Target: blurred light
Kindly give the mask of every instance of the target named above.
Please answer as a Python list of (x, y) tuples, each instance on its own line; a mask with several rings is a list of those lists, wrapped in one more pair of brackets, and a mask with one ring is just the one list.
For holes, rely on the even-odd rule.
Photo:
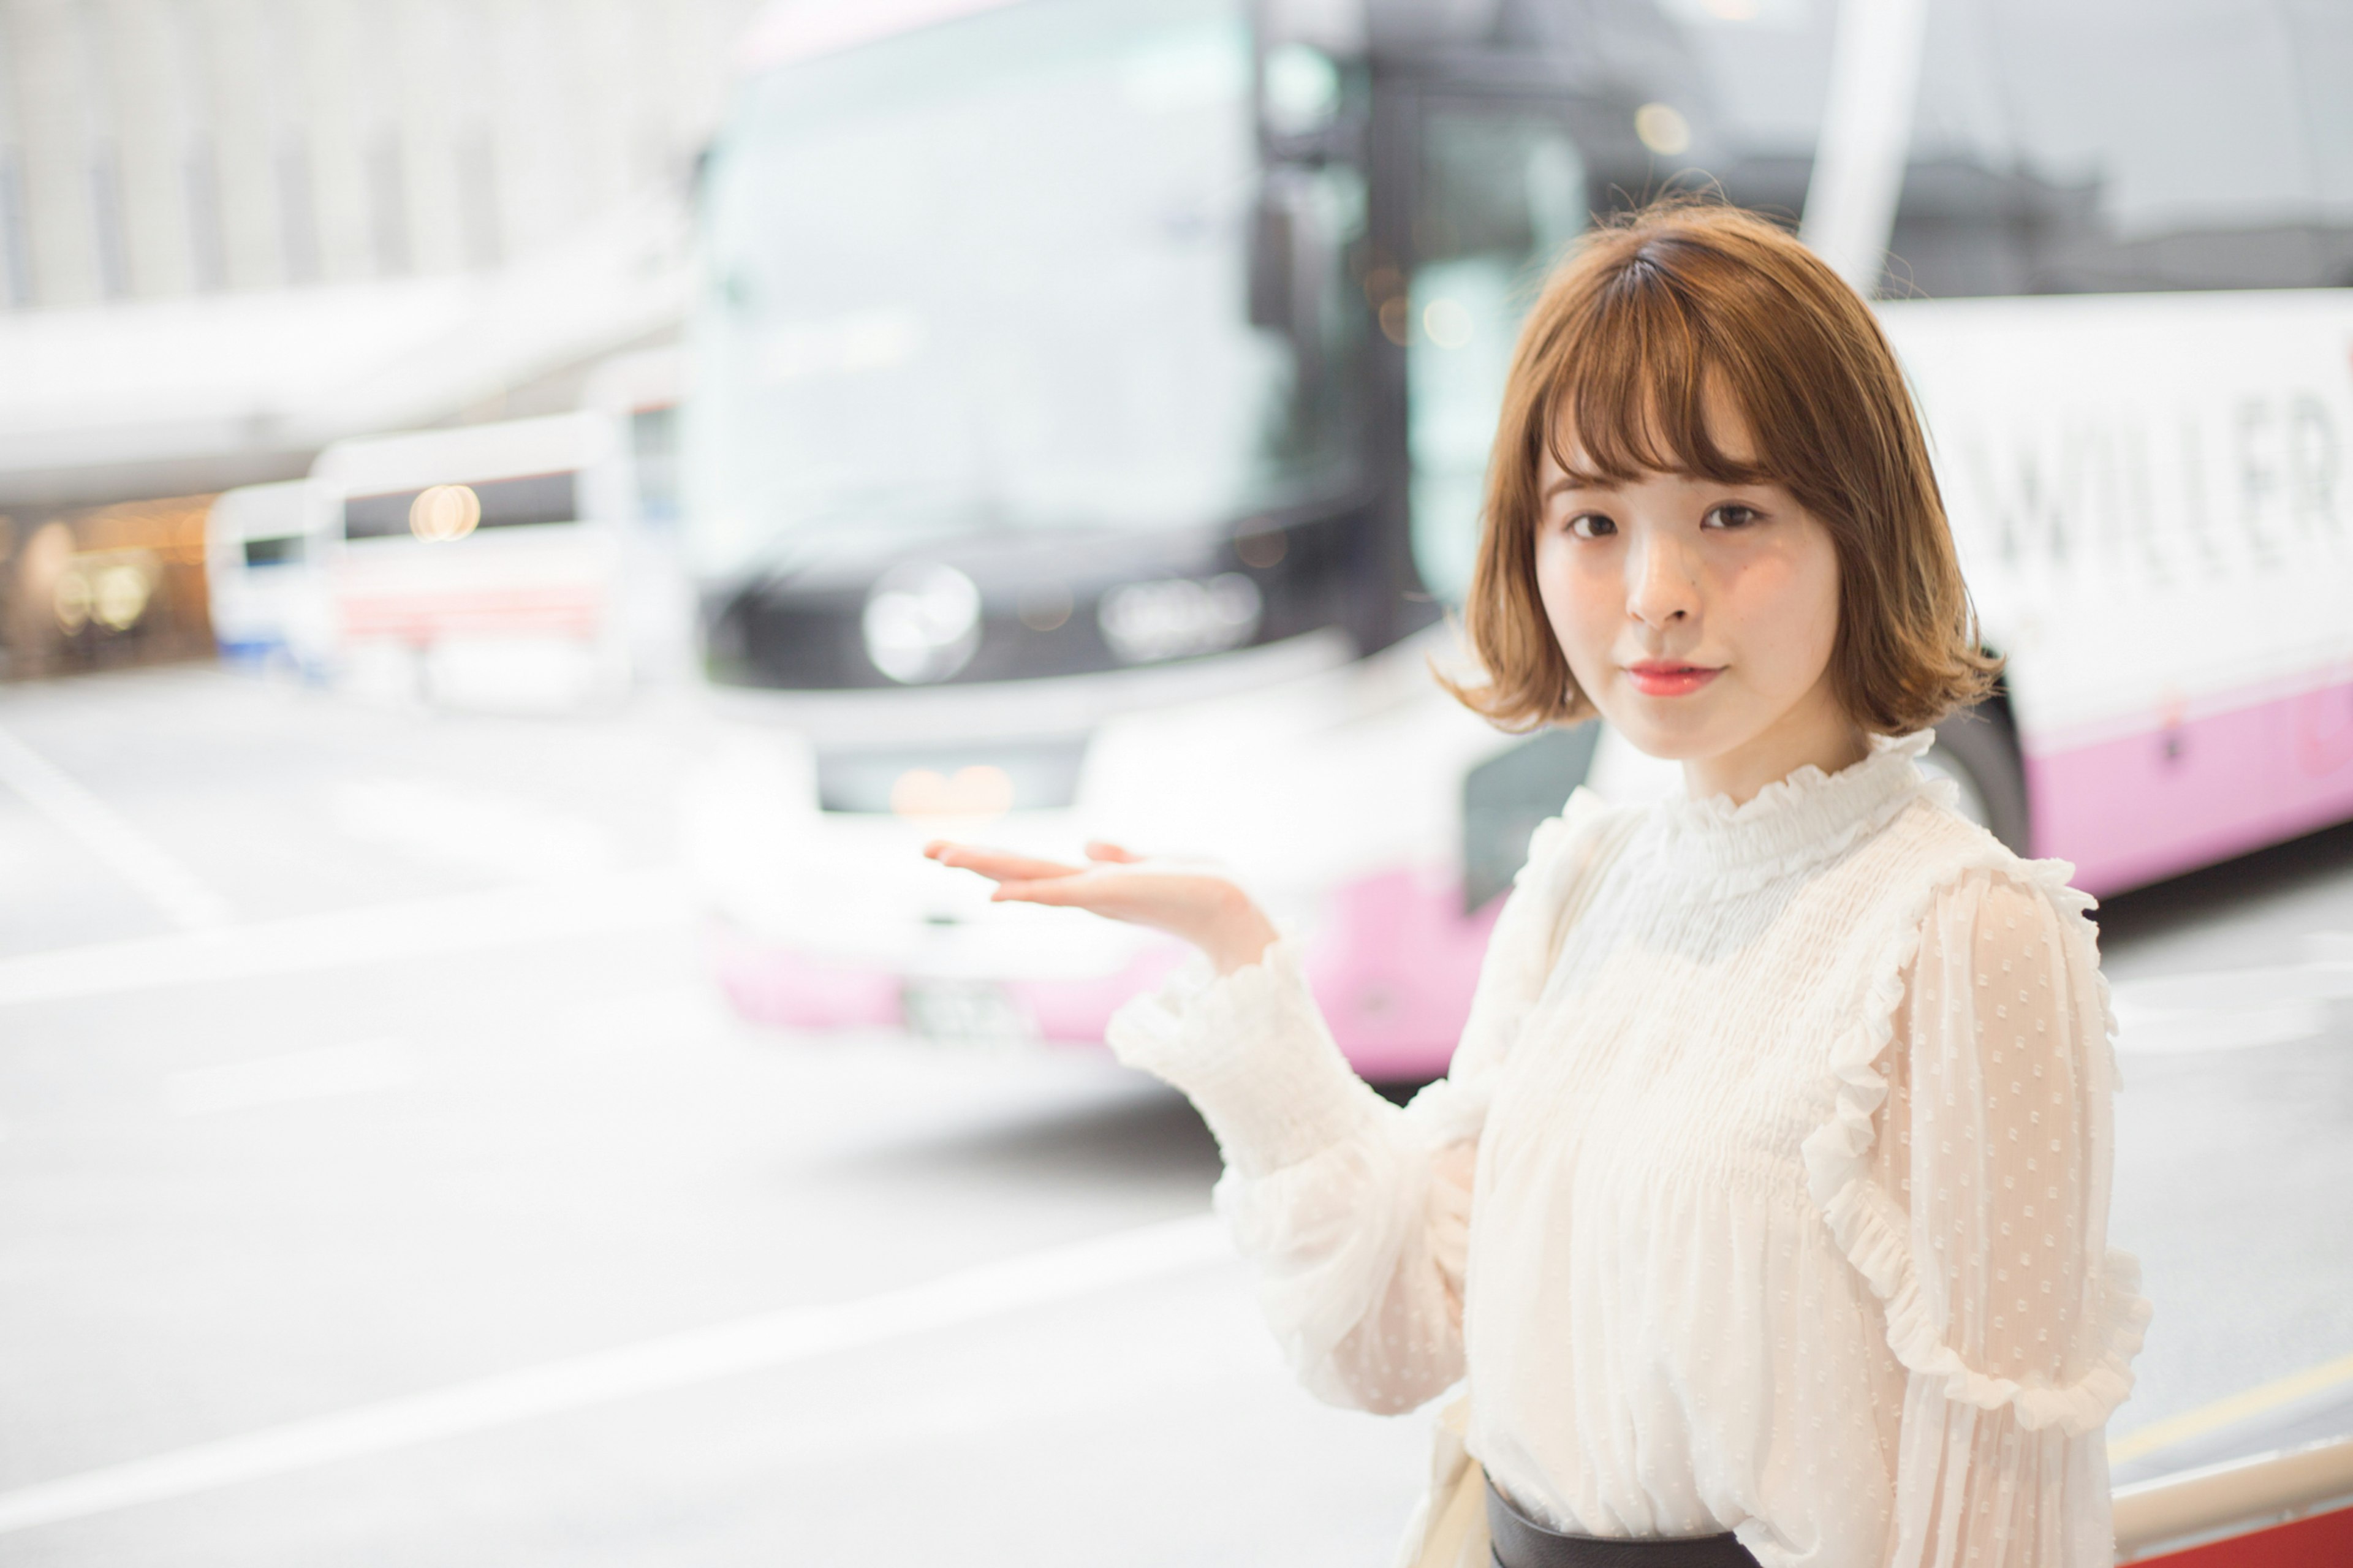
[(1362, 284), (1368, 304), (1378, 310), (1391, 296), (1398, 293), (1403, 286), (1402, 275), (1393, 267), (1384, 265), (1374, 268), (1364, 276)]
[(1636, 133), (1644, 145), (1655, 153), (1672, 156), (1687, 151), (1692, 142), (1690, 128), (1684, 117), (1670, 105), (1653, 102), (1641, 106), (1635, 114)]
[(1006, 770), (987, 763), (961, 767), (951, 778), (931, 768), (912, 768), (901, 775), (891, 787), (890, 803), (892, 813), (903, 817), (992, 817), (1009, 812), (1014, 801), (1014, 784)]
[(1410, 304), (1402, 295), (1389, 297), (1379, 305), (1378, 322), (1383, 334), (1393, 343), (1403, 346), (1409, 342), (1410, 318)]
[(135, 565), (121, 563), (100, 570), (91, 589), (92, 614), (100, 624), (114, 631), (126, 631), (138, 621), (147, 606), (151, 591), (147, 575)]
[(1256, 584), (1241, 574), (1229, 572), (1205, 581), (1176, 579), (1124, 584), (1105, 595), (1099, 612), (1100, 625), (1113, 652), (1127, 662), (1140, 663), (1219, 651), (1243, 643), (1257, 630), (1263, 602)]
[(18, 566), (19, 580), (37, 593), (51, 588), (60, 574), (64, 572), (75, 551), (74, 532), (67, 523), (53, 521), (38, 529), (26, 543)]
[(1450, 349), (1461, 347), (1469, 342), (1473, 333), (1473, 321), (1468, 309), (1453, 299), (1440, 298), (1431, 301), (1423, 310), (1422, 324), (1431, 342), (1441, 348)]
[(52, 595), (53, 611), (59, 627), (69, 636), (77, 634), (90, 622), (93, 606), (90, 583), (79, 572), (65, 572), (57, 578)]
[(875, 668), (891, 679), (910, 684), (941, 680), (961, 669), (977, 647), (982, 605), (976, 586), (962, 573), (943, 563), (897, 568), (878, 582), (863, 610), (862, 629), (867, 652)]
[(1300, 134), (1321, 129), (1335, 118), (1341, 100), (1340, 76), (1333, 60), (1322, 51), (1303, 43), (1288, 43), (1271, 50), (1263, 62), (1266, 117), (1271, 129), (1283, 134)]
[(1021, 622), (1033, 630), (1043, 632), (1057, 629), (1068, 621), (1074, 608), (1073, 595), (1066, 584), (1058, 581), (1030, 583), (1023, 587), (1018, 597), (1017, 614)]
[(1721, 20), (1738, 22), (1752, 20), (1757, 16), (1757, 0), (1704, 0), (1705, 9)]
[(423, 489), (413, 501), (409, 512), (409, 529), (417, 539), (430, 542), (449, 542), (465, 537), (475, 530), (481, 519), (480, 499), (470, 487), (463, 485), (435, 485)]

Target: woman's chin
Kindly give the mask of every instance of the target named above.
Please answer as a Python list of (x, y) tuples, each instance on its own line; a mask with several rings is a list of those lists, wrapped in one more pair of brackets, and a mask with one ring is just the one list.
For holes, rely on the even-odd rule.
[(1704, 760), (1727, 751), (1737, 742), (1728, 741), (1719, 732), (1721, 726), (1703, 722), (1703, 715), (1647, 711), (1655, 704), (1646, 700), (1638, 706), (1620, 705), (1625, 710), (1603, 713), (1604, 721), (1636, 750), (1657, 760), (1682, 763)]

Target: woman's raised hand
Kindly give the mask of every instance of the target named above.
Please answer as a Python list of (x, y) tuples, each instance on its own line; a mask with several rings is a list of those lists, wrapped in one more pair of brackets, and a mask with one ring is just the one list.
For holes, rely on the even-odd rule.
[(1095, 840), (1085, 845), (1086, 864), (1075, 866), (987, 847), (936, 839), (924, 846), (924, 855), (946, 867), (970, 870), (997, 882), (991, 901), (1016, 900), (1087, 910), (1098, 915), (1166, 931), (1203, 949), (1221, 974), (1257, 962), (1279, 932), (1242, 889), (1222, 876), (1146, 860), (1118, 846)]

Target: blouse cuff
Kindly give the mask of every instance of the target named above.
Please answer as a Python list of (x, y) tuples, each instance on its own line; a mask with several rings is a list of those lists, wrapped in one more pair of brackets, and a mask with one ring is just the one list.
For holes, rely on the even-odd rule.
[(1947, 1400), (1989, 1411), (2012, 1407), (2020, 1426), (2031, 1432), (2055, 1426), (2071, 1437), (2098, 1429), (2129, 1394), (2134, 1383), (2132, 1362), (2143, 1344), (2152, 1309), (2140, 1291), (2140, 1268), (2133, 1255), (2112, 1248), (2106, 1251), (2091, 1364), (2072, 1382), (2057, 1385), (1996, 1375), (1973, 1367), (1946, 1341), (1927, 1300), (1909, 1245), (1905, 1218), (1877, 1188), (1859, 1184), (1841, 1191), (1826, 1209), (1831, 1229), (1855, 1268), (1884, 1306), (1889, 1346), (1907, 1373), (1940, 1381)]
[(1187, 1094), (1203, 1114), (1230, 1165), (1245, 1176), (1260, 1175), (1297, 1163), (1375, 1126), (1390, 1108), (1355, 1073), (1329, 1035), (1303, 973), (1297, 942), (1288, 936), (1271, 945), (1260, 961), (1219, 977), (1199, 953), (1184, 963), (1159, 989), (1129, 1001), (1112, 1016), (1107, 1040), (1117, 1059), (1163, 1079)]

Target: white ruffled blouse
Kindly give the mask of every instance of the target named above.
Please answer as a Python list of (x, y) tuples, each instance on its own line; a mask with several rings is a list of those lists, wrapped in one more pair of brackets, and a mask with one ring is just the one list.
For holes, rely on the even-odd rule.
[(1306, 1384), (1325, 1400), (1388, 1414), (1415, 1408), (1468, 1376), (1471, 1449), (1506, 1494), (1555, 1529), (1612, 1538), (1736, 1533), (1765, 1566), (2105, 1567), (2114, 1560), (2103, 1424), (2126, 1394), (2147, 1313), (2132, 1258), (2106, 1248), (2114, 1064), (2094, 932), (2063, 861), (2024, 862), (1951, 810), (1948, 786), (1921, 774), (1926, 736), (1888, 743), (1834, 776), (1806, 767), (1737, 808), (1723, 798), (1613, 811), (1582, 790), (1537, 835), (1495, 929), (1452, 1071), (1400, 1110), (1371, 1092), (1340, 1057), (1309, 994), (1292, 940), (1223, 979), (1199, 961), (1113, 1019), (1113, 1049), (1189, 1093), (1217, 1132), (1228, 1163), (1216, 1200), (1261, 1274), (1264, 1310)]

